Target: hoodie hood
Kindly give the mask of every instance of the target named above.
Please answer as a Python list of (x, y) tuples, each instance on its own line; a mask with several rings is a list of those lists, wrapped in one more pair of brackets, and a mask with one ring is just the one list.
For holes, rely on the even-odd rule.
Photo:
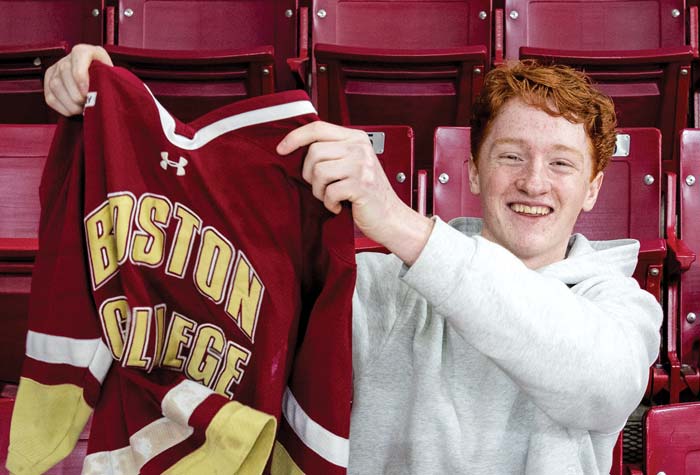
[[(548, 265), (536, 270), (542, 274), (553, 277), (569, 285), (574, 285), (590, 278), (613, 274), (631, 277), (637, 264), (639, 241), (632, 239), (625, 239), (601, 241), (589, 241), (584, 235), (576, 233), (570, 237), (566, 259)], [(450, 226), (469, 236), (475, 236), (480, 235), (482, 228), (482, 220), (478, 218), (460, 217), (449, 221)]]

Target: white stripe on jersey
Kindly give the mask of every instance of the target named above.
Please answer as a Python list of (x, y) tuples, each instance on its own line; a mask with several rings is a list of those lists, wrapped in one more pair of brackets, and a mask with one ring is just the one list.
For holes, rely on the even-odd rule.
[(66, 364), (81, 368), (87, 368), (100, 383), (102, 383), (113, 361), (110, 350), (101, 339), (77, 339), (68, 337), (49, 335), (29, 330), (27, 334), (26, 347), (26, 356), (42, 362), (54, 364)]
[(309, 417), (297, 401), (288, 386), (284, 392), (283, 405), (283, 413), (285, 418), (291, 427), (304, 444), (326, 460), (338, 466), (346, 468), (348, 464), (349, 444), (348, 439), (338, 436), (325, 428)]
[(130, 446), (112, 451), (105, 451), (88, 454), (84, 460), (81, 475), (137, 475), (139, 470), (134, 459), (131, 447)]
[(175, 146), (185, 150), (197, 150), (223, 134), (245, 127), (289, 118), (307, 114), (313, 114), (317, 113), (310, 101), (304, 100), (291, 102), (245, 112), (228, 117), (215, 122), (198, 130), (192, 139), (175, 133), (175, 120), (153, 95), (148, 87), (144, 85), (151, 96), (157, 107), (164, 133), (167, 139)]
[(214, 393), (212, 390), (198, 383), (188, 380), (184, 380), (167, 392), (161, 403), (162, 414), (169, 418), (183, 425), (188, 425), (189, 419), (196, 408), (209, 396)]

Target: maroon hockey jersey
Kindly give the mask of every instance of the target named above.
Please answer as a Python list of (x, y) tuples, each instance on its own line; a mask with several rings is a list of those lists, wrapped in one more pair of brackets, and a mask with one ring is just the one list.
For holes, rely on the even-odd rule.
[(341, 474), (347, 465), (351, 385), (351, 301), (355, 276), (352, 221), (347, 209), (337, 216), (327, 212), (301, 178), (303, 151), (282, 158), (274, 152), (277, 144), (290, 130), (318, 118), (305, 93), (292, 91), (237, 102), (184, 125), (162, 108), (142, 82), (125, 70), (94, 64), (90, 72), (91, 84), (83, 119), (64, 120), (59, 127), (41, 183), (40, 249), (33, 277), (26, 357), (13, 416), (7, 467), (14, 473), (42, 473), (70, 452), (91, 413), (93, 417), (83, 474), (226, 473), (294, 473)]

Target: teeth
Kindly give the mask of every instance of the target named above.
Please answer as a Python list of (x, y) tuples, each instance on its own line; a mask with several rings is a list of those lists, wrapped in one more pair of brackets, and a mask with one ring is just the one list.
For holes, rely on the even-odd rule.
[(517, 203), (510, 205), (512, 210), (518, 213), (528, 214), (533, 215), (543, 215), (541, 216), (547, 215), (551, 212), (550, 208), (541, 206), (530, 206), (522, 204)]

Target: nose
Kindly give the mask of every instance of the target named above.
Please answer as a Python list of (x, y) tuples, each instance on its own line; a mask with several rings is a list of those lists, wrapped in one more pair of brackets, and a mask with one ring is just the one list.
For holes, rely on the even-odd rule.
[(538, 196), (546, 193), (551, 189), (551, 184), (547, 172), (544, 160), (534, 159), (529, 161), (521, 168), (521, 173), (516, 182), (518, 189), (529, 196)]

